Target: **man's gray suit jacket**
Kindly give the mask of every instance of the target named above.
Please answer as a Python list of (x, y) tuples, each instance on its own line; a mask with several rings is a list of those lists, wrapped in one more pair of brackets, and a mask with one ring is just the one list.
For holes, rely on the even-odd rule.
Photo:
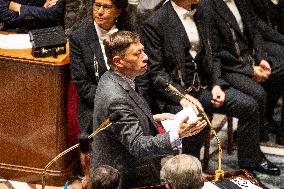
[(172, 147), (170, 141), (169, 133), (158, 134), (156, 126), (152, 115), (148, 106), (141, 96), (136, 91), (130, 87), (129, 83), (119, 75), (112, 71), (107, 71), (101, 78), (98, 85), (94, 105), (94, 130), (98, 128), (100, 124), (114, 112), (119, 112), (122, 114), (122, 118), (93, 138), (93, 145), (92, 164), (93, 168), (105, 164), (112, 166), (119, 170), (122, 174), (122, 182), (123, 188), (137, 186), (152, 184), (157, 184), (159, 181), (159, 164), (157, 163), (161, 156), (173, 153)]

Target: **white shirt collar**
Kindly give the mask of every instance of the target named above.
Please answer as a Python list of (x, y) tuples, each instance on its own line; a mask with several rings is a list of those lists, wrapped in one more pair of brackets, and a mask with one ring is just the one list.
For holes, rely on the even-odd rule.
[(270, 1), (276, 5), (278, 5), (279, 1), (280, 0), (272, 0)]
[(184, 8), (177, 5), (172, 1), (171, 2), (171, 3), (174, 9), (178, 16), (178, 17), (182, 18), (180, 17), (184, 17), (182, 16), (189, 13), (189, 11), (185, 9)]
[(108, 35), (109, 35), (118, 31), (117, 27), (116, 26), (115, 24), (110, 30), (105, 30), (102, 28), (94, 21), (94, 25), (96, 29), (98, 37), (99, 37), (99, 39), (103, 40), (103, 38), (107, 36)]

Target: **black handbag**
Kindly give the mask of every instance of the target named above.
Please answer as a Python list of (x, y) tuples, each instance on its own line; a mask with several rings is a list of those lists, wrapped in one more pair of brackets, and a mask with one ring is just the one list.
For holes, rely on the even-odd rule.
[(32, 44), (32, 55), (37, 58), (53, 56), (53, 57), (57, 57), (57, 55), (66, 53), (66, 44), (67, 42), (65, 33), (62, 27), (60, 26), (55, 26), (57, 27), (46, 28), (33, 30), (29, 31), (30, 40)]

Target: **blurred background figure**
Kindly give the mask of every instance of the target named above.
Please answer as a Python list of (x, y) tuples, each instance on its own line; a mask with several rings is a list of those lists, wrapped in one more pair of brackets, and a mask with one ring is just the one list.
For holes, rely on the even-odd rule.
[(92, 177), (92, 189), (116, 189), (120, 188), (120, 184), (121, 176), (118, 170), (108, 165), (101, 165), (92, 171), (93, 176)]
[(202, 169), (201, 162), (196, 158), (190, 155), (184, 154), (180, 154), (173, 157), (166, 161), (164, 165), (162, 165), (162, 170), (161, 168), (160, 175), (161, 183), (166, 185), (166, 189), (200, 189), (204, 186), (204, 181), (202, 175)]
[(56, 26), (60, 26), (64, 27), (65, 2), (65, 0), (35, 0), (31, 1), (25, 0), (16, 0), (12, 1), (4, 0), (0, 0), (0, 20), (3, 24), (2, 31), (11, 31), (19, 33), (26, 33), (31, 30)]

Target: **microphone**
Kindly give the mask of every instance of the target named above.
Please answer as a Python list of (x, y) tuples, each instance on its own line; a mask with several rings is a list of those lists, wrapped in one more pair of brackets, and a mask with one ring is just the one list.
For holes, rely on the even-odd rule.
[(112, 113), (109, 117), (110, 118), (105, 119), (101, 125), (90, 135), (87, 137), (90, 139), (96, 135), (96, 134), (102, 130), (106, 129), (109, 126), (114, 122), (115, 122), (122, 118), (122, 114), (121, 113), (117, 111), (117, 112)]
[(163, 87), (167, 87), (167, 86), (170, 82), (170, 81), (160, 76), (157, 76), (157, 77), (154, 82), (154, 84), (158, 85), (162, 85)]
[(221, 181), (224, 177), (224, 172), (222, 169), (222, 151), (221, 144), (220, 140), (209, 119), (207, 115), (204, 110), (197, 105), (193, 102), (186, 96), (183, 94), (165, 79), (160, 76), (158, 76), (155, 81), (154, 83), (157, 84), (159, 84), (165, 87), (165, 90), (183, 98), (184, 98), (190, 102), (196, 107), (200, 114), (202, 114), (209, 126), (211, 131), (212, 131), (214, 136), (217, 141), (219, 154), (218, 155), (218, 168), (215, 172), (215, 176), (214, 181), (216, 182)]
[(110, 118), (105, 119), (101, 125), (91, 134), (88, 136), (84, 135), (86, 136), (81, 135), (78, 143), (65, 150), (59, 154), (55, 157), (47, 164), (42, 172), (42, 189), (46, 188), (45, 187), (45, 179), (46, 181), (45, 174), (47, 169), (55, 162), (60, 158), (62, 157), (71, 151), (79, 147), (80, 145), (80, 150), (82, 153), (87, 152), (91, 151), (90, 150), (89, 143), (90, 145), (90, 139), (100, 132), (101, 131), (112, 125), (112, 123), (116, 122), (120, 119), (122, 118), (122, 114), (119, 112), (114, 112), (108, 117)]

